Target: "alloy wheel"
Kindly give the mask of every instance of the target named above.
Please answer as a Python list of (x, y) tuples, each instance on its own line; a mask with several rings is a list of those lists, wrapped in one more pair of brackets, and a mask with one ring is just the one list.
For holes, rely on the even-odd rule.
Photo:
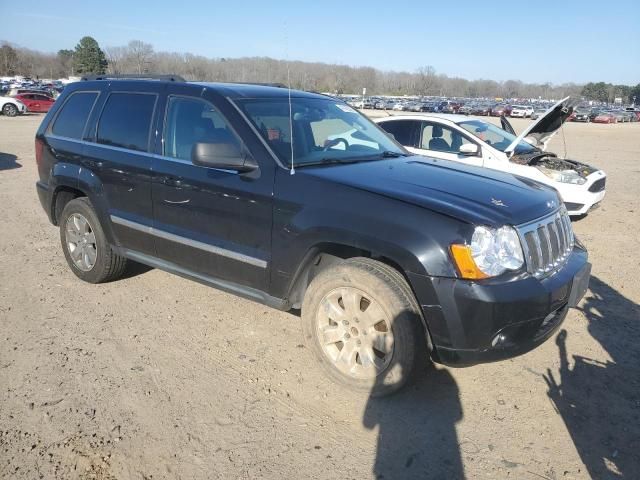
[(340, 372), (353, 378), (364, 379), (374, 378), (386, 369), (393, 357), (394, 341), (390, 319), (383, 309), (371, 296), (360, 290), (352, 287), (341, 287), (330, 292), (321, 300), (317, 314), (316, 334), (323, 351), (327, 357)]
[(70, 256), (75, 266), (79, 269), (86, 272), (92, 270), (95, 264), (97, 256), (97, 247), (95, 235), (87, 219), (82, 215), (77, 212), (68, 217), (65, 228), (66, 238), (66, 245)]

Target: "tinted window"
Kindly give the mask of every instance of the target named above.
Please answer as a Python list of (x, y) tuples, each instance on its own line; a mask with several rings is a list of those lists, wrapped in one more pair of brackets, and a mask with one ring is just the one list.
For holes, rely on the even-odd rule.
[(140, 151), (146, 151), (148, 147), (149, 133), (157, 95), (147, 94), (125, 93), (112, 93), (107, 100), (98, 124), (97, 142), (103, 144)]
[(98, 94), (95, 92), (74, 92), (64, 104), (52, 128), (52, 133), (59, 136), (77, 139), (81, 139), (87, 120)]
[(190, 160), (192, 148), (195, 143), (231, 143), (241, 147), (239, 142), (225, 120), (212, 105), (203, 100), (179, 97), (171, 97), (168, 104), (164, 138), (164, 156)]
[(418, 122), (410, 120), (396, 120), (394, 121), (383, 122), (379, 124), (385, 131), (392, 134), (396, 141), (402, 145), (412, 147), (418, 147)]

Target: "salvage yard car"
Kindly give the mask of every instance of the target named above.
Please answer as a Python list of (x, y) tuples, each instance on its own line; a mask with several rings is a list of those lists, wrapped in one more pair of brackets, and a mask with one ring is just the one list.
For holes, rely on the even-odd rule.
[(524, 118), (531, 117), (534, 111), (534, 109), (532, 106), (514, 105), (513, 104), (510, 114), (511, 117), (515, 117)]
[(21, 101), (27, 108), (27, 112), (40, 113), (47, 112), (51, 107), (54, 103), (54, 99), (51, 97), (46, 95), (30, 93), (20, 94), (15, 96), (15, 98)]
[(11, 97), (0, 97), (0, 112), (6, 116), (10, 117), (14, 117), (27, 112), (27, 106), (18, 99)]
[(606, 176), (603, 171), (577, 161), (559, 158), (556, 154), (546, 151), (546, 145), (572, 112), (568, 97), (559, 102), (526, 128), (520, 135), (516, 134), (506, 118), (501, 118), (503, 128), (482, 120), (459, 116), (431, 114), (416, 116), (395, 116), (376, 119), (377, 123), (408, 149), (414, 153), (510, 173), (531, 179), (558, 189), (570, 216), (582, 216), (604, 199)]
[(571, 121), (578, 122), (583, 122), (588, 123), (591, 121), (590, 116), (591, 110), (589, 109), (581, 109), (579, 108), (574, 111), (574, 113), (571, 118)]
[(99, 77), (69, 85), (44, 119), (36, 134), (37, 193), (50, 222), (59, 227), (62, 250), (71, 271), (84, 282), (97, 283), (118, 279), (131, 259), (283, 310), (300, 309), (303, 334), (310, 350), (336, 382), (380, 396), (400, 389), (427, 358), (452, 366), (465, 366), (508, 358), (531, 350), (553, 335), (587, 290), (590, 272), (586, 249), (575, 236), (565, 209), (555, 189), (504, 173), (410, 154), (368, 119), (343, 102), (327, 96), (260, 85), (193, 83), (180, 79), (128, 80)]

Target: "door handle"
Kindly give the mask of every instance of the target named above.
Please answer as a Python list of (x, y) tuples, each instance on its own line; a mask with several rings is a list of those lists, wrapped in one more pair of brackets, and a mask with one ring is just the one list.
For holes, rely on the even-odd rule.
[(180, 187), (183, 185), (180, 179), (179, 179), (172, 177), (165, 177), (162, 182), (165, 185), (175, 187)]
[(81, 162), (85, 167), (90, 168), (94, 168), (101, 169), (103, 166), (103, 162), (99, 161), (89, 160), (86, 159)]

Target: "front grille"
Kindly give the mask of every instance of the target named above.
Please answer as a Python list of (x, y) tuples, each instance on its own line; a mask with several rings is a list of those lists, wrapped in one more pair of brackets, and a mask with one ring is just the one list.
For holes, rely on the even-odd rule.
[(588, 190), (591, 192), (600, 192), (604, 190), (605, 189), (606, 177), (597, 180), (590, 186)]
[(570, 220), (565, 208), (563, 208), (552, 215), (518, 227), (518, 231), (521, 239), (528, 272), (538, 278), (548, 275), (556, 271), (563, 265), (573, 249), (575, 241)]

